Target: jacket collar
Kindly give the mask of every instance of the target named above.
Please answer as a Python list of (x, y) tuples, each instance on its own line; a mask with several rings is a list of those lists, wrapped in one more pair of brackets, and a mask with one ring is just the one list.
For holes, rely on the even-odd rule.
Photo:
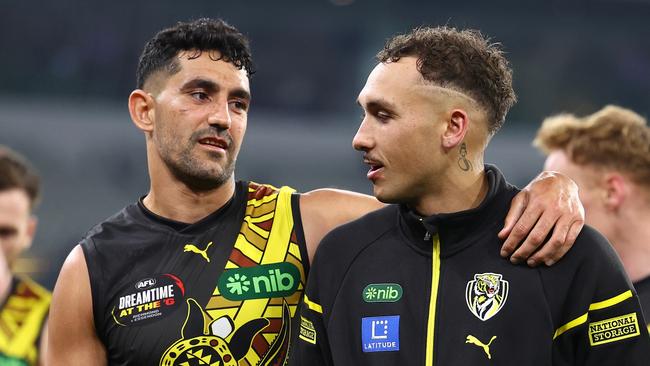
[(431, 253), (432, 249), (432, 237), (438, 235), (441, 245), (441, 256), (447, 256), (461, 250), (470, 245), (477, 242), (486, 235), (495, 236), (489, 239), (497, 239), (496, 234), (499, 230), (490, 228), (502, 226), (511, 200), (518, 190), (506, 182), (502, 174), (495, 166), (485, 165), (485, 172), (488, 182), (488, 191), (485, 198), (478, 207), (468, 210), (452, 213), (437, 214), (426, 217), (420, 215), (404, 204), (399, 205), (400, 227), (410, 243), (414, 245), (418, 250)]

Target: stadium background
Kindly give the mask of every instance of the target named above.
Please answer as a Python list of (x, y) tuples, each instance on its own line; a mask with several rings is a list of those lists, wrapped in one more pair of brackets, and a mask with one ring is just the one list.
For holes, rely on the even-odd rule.
[(288, 184), (302, 191), (327, 186), (371, 192), (359, 154), (351, 148), (351, 139), (361, 118), (355, 99), (374, 63), (373, 56), (387, 37), (423, 24), (477, 28), (504, 44), (514, 70), (514, 81), (519, 100), (489, 148), (487, 161), (497, 163), (513, 183), (523, 185), (542, 168), (543, 158), (529, 145), (539, 123), (545, 116), (564, 111), (589, 114), (608, 102), (623, 105), (647, 116), (650, 105), (650, 0), (452, 1), (342, 0), (231, 1), (199, 0), (185, 2), (152, 0), (128, 1), (69, 0), (32, 2), (15, 0), (0, 1), (0, 141), (26, 155), (43, 174), (44, 198), (37, 212), (41, 222), (33, 248), (18, 265), (51, 288), (67, 253), (90, 227), (148, 191), (144, 139), (130, 122), (125, 101), (135, 82), (135, 69), (143, 44), (157, 31), (176, 22), (203, 16), (223, 17), (250, 37), (257, 71), (252, 80), (253, 103), (247, 135), (237, 166), (237, 177), (279, 185)]

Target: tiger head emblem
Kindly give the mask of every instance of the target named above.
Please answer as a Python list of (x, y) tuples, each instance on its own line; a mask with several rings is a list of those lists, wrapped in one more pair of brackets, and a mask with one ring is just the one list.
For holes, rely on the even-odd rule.
[(486, 321), (498, 313), (503, 307), (507, 299), (509, 287), (508, 281), (503, 280), (502, 274), (490, 273), (474, 274), (474, 280), (468, 282), (466, 289), (466, 302), (471, 312), (482, 321)]

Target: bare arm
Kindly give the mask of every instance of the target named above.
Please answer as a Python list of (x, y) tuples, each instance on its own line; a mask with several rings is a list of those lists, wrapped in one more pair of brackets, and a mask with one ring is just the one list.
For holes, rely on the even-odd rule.
[(385, 205), (374, 198), (374, 197), (350, 191), (331, 189), (320, 189), (308, 192), (300, 196), (300, 208), (304, 233), (310, 262), (315, 254), (317, 246), (325, 235), (333, 229), (343, 224), (358, 218), (369, 212), (382, 208)]
[(94, 327), (91, 292), (87, 267), (81, 247), (77, 245), (67, 258), (62, 268), (54, 290), (49, 317), (49, 329), (48, 344), (46, 356), (46, 364), (50, 366), (85, 365), (107, 365), (105, 348), (97, 336)]
[[(584, 210), (579, 198), (577, 185), (569, 178), (559, 173), (546, 171), (541, 173), (518, 194), (513, 200), (502, 230), (499, 234), (500, 239), (506, 239), (502, 247), (501, 254), (505, 257), (510, 256), (512, 262), (517, 263), (527, 259), (528, 265), (533, 266), (543, 263), (550, 266), (557, 262), (573, 245), (584, 224), (585, 215)], [(549, 240), (543, 241), (552, 233)]]

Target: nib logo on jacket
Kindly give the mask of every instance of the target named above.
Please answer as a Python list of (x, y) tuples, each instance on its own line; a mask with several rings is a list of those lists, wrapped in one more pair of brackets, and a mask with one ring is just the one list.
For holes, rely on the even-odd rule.
[(403, 292), (401, 285), (394, 283), (382, 283), (378, 284), (370, 284), (365, 287), (362, 293), (363, 299), (366, 302), (371, 303), (396, 302), (400, 300), (402, 296)]

